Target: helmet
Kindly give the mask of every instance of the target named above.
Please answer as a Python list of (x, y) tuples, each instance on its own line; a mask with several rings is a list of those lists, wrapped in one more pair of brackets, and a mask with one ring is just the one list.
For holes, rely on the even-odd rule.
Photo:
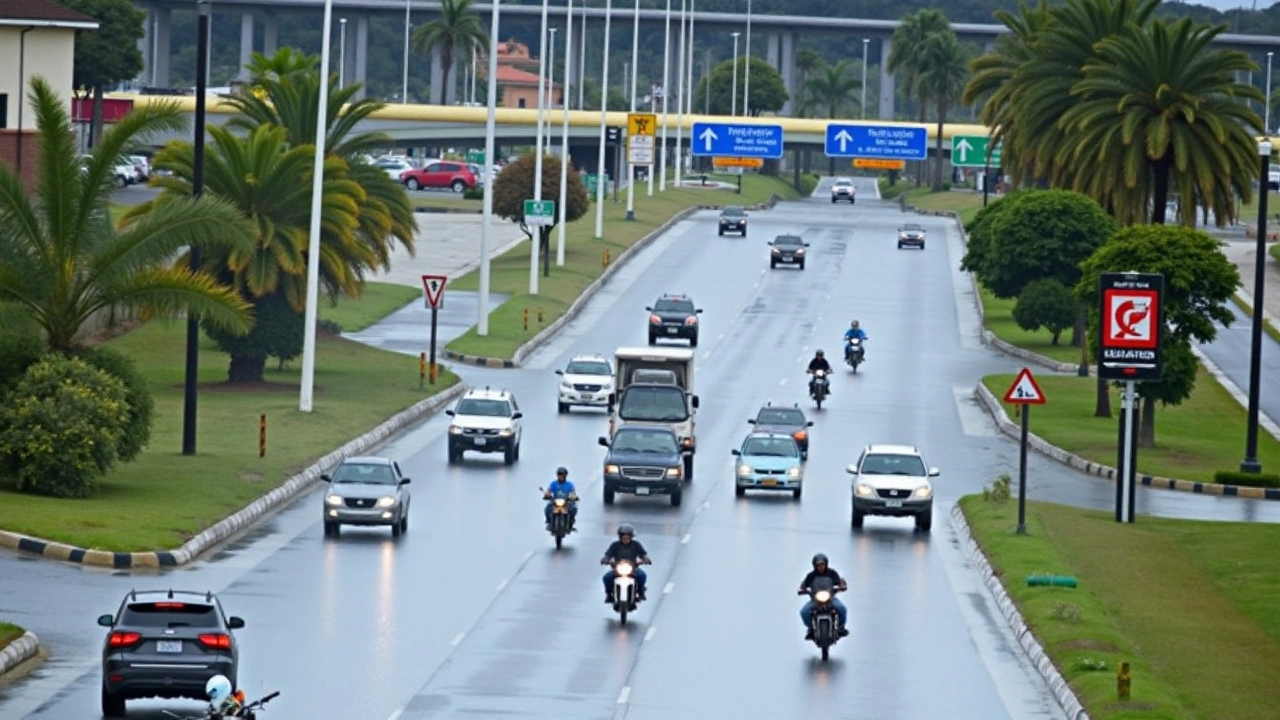
[(557, 468), (556, 473), (557, 476), (568, 476), (568, 470), (565, 466), (561, 466)]
[(625, 535), (635, 536), (634, 528), (628, 524), (620, 524), (617, 531), (620, 538)]
[(819, 553), (813, 556), (812, 561), (813, 566), (816, 567), (821, 564), (822, 565), (829, 565), (828, 558), (825, 554)]
[(217, 675), (207, 680), (205, 691), (210, 702), (216, 705), (221, 703), (231, 695), (232, 691), (232, 686), (228, 678), (222, 675)]
[(815, 354), (816, 357), (824, 357), (825, 354), (823, 349), (818, 349)]
[(855, 329), (859, 328), (859, 321), (855, 319), (856, 320), (852, 320), (851, 327)]

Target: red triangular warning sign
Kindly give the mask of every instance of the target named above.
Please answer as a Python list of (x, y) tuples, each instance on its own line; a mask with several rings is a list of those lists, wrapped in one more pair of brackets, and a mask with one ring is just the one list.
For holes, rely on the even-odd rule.
[(1028, 368), (1023, 368), (1003, 398), (1006, 403), (1017, 404), (1044, 404), (1047, 399)]
[(447, 276), (441, 275), (423, 275), (422, 278), (427, 301), (429, 306), (434, 308), (439, 307), (445, 287), (447, 283)]

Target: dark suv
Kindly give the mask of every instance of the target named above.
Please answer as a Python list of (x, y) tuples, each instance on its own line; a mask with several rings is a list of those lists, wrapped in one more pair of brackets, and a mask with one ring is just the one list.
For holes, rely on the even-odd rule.
[(650, 312), (648, 338), (649, 345), (655, 344), (658, 338), (688, 339), (691, 347), (697, 347), (699, 328), (697, 315), (703, 312), (697, 308), (689, 297), (682, 295), (663, 295), (651, 306), (644, 308)]
[(793, 235), (778, 235), (770, 244), (770, 269), (776, 269), (779, 264), (796, 264), (802, 271), (805, 267), (806, 249), (809, 245), (801, 237)]
[(684, 478), (682, 452), (675, 432), (670, 427), (647, 425), (623, 425), (617, 429), (612, 438), (600, 437), (598, 442), (609, 449), (604, 461), (604, 482), (603, 499), (605, 504), (613, 504), (616, 492), (629, 493), (639, 496), (669, 495), (671, 506), (678, 507), (681, 503)]
[(108, 614), (98, 617), (99, 625), (110, 629), (103, 646), (103, 679), (101, 691), (101, 711), (107, 717), (125, 716), (125, 700), (155, 697), (205, 699), (206, 682), (215, 675), (226, 676), (235, 688), (238, 669), (238, 647), (232, 631), (245, 626), (240, 617), (226, 616), (220, 602), (211, 592), (154, 591), (131, 591), (124, 599), (115, 615)]
[(729, 232), (734, 232), (739, 233), (744, 238), (747, 233), (747, 215), (744, 208), (739, 206), (727, 206), (722, 211), (719, 217), (719, 235), (722, 236)]

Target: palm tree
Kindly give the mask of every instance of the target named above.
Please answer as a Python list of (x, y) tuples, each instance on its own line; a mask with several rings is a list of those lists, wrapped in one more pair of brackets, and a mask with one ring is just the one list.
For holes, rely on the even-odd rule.
[(812, 77), (807, 78), (804, 88), (813, 99), (813, 103), (824, 110), (828, 119), (837, 119), (846, 108), (857, 110), (859, 103), (857, 93), (861, 86), (860, 80), (855, 76), (845, 74), (850, 68), (850, 61), (843, 60), (833, 65), (823, 65), (816, 69)]
[(33, 320), (42, 330), (51, 349), (65, 352), (76, 348), (76, 336), (93, 314), (116, 306), (158, 314), (197, 313), (212, 325), (234, 332), (245, 332), (252, 322), (247, 305), (210, 275), (171, 265), (172, 257), (189, 245), (212, 251), (241, 248), (251, 241), (252, 229), (233, 207), (217, 198), (179, 199), (157, 204), (118, 229), (112, 225), (108, 211), (115, 162), (153, 133), (180, 131), (186, 123), (176, 107), (165, 104), (136, 109), (106, 132), (83, 166), (77, 158), (74, 130), (63, 101), (43, 78), (32, 78), (29, 98), (40, 131), (39, 178), (34, 198), (26, 193), (19, 177), (7, 166), (0, 164), (0, 324)]
[(1175, 179), (1182, 224), (1194, 224), (1196, 209), (1201, 203), (1212, 209), (1220, 225), (1234, 217), (1236, 196), (1249, 200), (1257, 170), (1256, 136), (1261, 134), (1263, 122), (1249, 101), (1265, 101), (1260, 89), (1236, 81), (1237, 74), (1258, 69), (1244, 52), (1212, 49), (1209, 44), (1228, 26), (1209, 26), (1184, 18), (1176, 22), (1158, 18), (1145, 27), (1134, 26), (1097, 44), (1096, 55), (1083, 66), (1083, 77), (1071, 91), (1077, 103), (1062, 116), (1065, 144), (1073, 148), (1070, 159), (1084, 165), (1110, 165), (1121, 171), (1107, 199), (1122, 221), (1144, 222), (1150, 213), (1151, 223), (1164, 224), (1171, 179)]
[(922, 96), (932, 98), (938, 110), (934, 170), (933, 191), (940, 192), (943, 188), (943, 165), (942, 158), (943, 130), (948, 110), (961, 98), (968, 74), (966, 67), (969, 55), (968, 50), (960, 44), (955, 33), (949, 28), (945, 31), (935, 33), (928, 38), (921, 49), (920, 60), (920, 72), (917, 81)]
[[(887, 70), (892, 73), (901, 73), (905, 96), (916, 101), (918, 122), (925, 123), (928, 100), (921, 92), (918, 80), (923, 68), (921, 54), (928, 38), (933, 34), (949, 30), (950, 24), (943, 12), (936, 9), (923, 9), (904, 17), (892, 38), (892, 46), (887, 64)], [(916, 175), (916, 186), (922, 185), (924, 163), (918, 163)]]
[(455, 88), (447, 86), (447, 80), (456, 58), (460, 56), (469, 59), (473, 50), (483, 50), (489, 46), (489, 37), (479, 16), (472, 9), (473, 0), (442, 0), (439, 17), (414, 31), (413, 44), (416, 51), (430, 55), (439, 50), (446, 87), (440, 89), (432, 88), (432, 95), (439, 99), (439, 104), (451, 104)]

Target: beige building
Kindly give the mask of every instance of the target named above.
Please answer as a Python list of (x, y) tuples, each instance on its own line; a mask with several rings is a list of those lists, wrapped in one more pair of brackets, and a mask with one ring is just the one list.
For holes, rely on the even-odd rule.
[(32, 109), (27, 100), (30, 78), (37, 76), (42, 77), (66, 99), (69, 113), (73, 86), (74, 43), (76, 30), (94, 30), (99, 26), (96, 21), (49, 0), (3, 0), (0, 4), (0, 160), (19, 170), (24, 179), (29, 182), (34, 179), (36, 154), (36, 127)]

